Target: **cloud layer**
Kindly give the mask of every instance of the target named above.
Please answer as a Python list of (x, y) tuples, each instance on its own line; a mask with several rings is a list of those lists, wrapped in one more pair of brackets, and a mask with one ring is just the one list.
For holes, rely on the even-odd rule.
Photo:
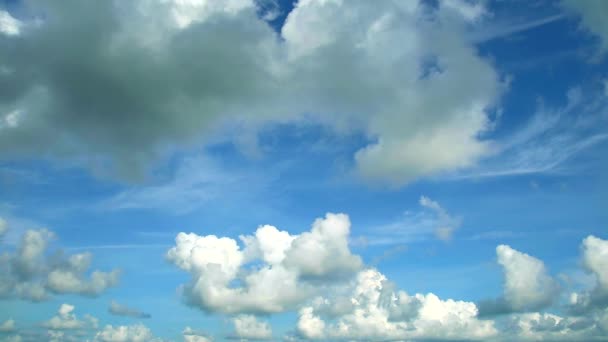
[[(600, 340), (607, 331), (608, 303), (596, 300), (606, 294), (604, 264), (607, 242), (592, 235), (582, 242), (584, 266), (597, 278), (597, 286), (585, 292), (573, 294), (569, 306), (580, 308), (595, 302), (596, 306), (561, 316), (547, 311), (565, 304), (561, 285), (551, 275), (541, 260), (506, 245), (496, 246), (497, 261), (504, 271), (504, 292), (500, 298), (479, 303), (450, 299), (443, 299), (432, 293), (411, 294), (399, 289), (377, 269), (365, 266), (350, 250), (347, 242), (351, 222), (345, 214), (328, 214), (314, 222), (310, 231), (295, 235), (268, 225), (259, 227), (253, 235), (240, 236), (240, 243), (232, 238), (180, 233), (176, 239), (176, 246), (168, 251), (167, 258), (177, 266), (191, 274), (193, 281), (181, 288), (185, 301), (207, 312), (234, 315), (235, 337), (264, 340), (273, 336), (269, 325), (254, 315), (297, 312), (298, 318), (293, 334), (287, 337), (314, 340), (481, 340), (488, 341), (531, 340), (560, 340), (577, 341)], [(427, 198), (422, 199), (428, 208), (439, 207)]]

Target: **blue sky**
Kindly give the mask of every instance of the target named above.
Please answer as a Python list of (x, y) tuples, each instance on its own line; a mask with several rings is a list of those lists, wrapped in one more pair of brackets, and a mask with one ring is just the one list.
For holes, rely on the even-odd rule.
[(408, 2), (229, 0), (66, 2), (4, 0), (0, 4), (0, 341), (220, 341), (224, 340), (499, 341), (608, 341), (608, 159), (608, 44), (608, 4), (600, 0), (570, 1), (475, 1), (457, 0)]

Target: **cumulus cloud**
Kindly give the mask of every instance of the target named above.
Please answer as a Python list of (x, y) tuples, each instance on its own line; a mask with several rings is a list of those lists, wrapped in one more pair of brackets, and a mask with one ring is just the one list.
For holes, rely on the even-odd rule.
[(83, 253), (66, 256), (60, 251), (50, 254), (48, 250), (48, 244), (55, 234), (46, 229), (27, 230), (23, 235), (14, 253), (5, 253), (0, 256), (0, 298), (19, 298), (34, 301), (42, 301), (48, 299), (54, 294), (77, 294), (85, 296), (97, 296), (108, 288), (117, 285), (119, 277), (119, 271), (103, 272), (96, 270), (88, 273), (92, 258), (91, 253)]
[[(490, 62), (480, 56), (465, 34), (467, 24), (482, 18), (485, 8), (465, 2), (440, 2), (440, 6), (430, 6), (425, 2), (385, 1), (381, 3), (299, 0), (277, 33), (259, 14), (254, 0), (236, 0), (212, 5), (208, 2), (158, 1), (139, 0), (131, 2), (27, 2), (22, 11), (37, 19), (17, 24), (7, 12), (1, 12), (0, 57), (4, 71), (0, 76), (0, 116), (11, 115), (13, 124), (0, 126), (0, 152), (6, 159), (34, 153), (54, 158), (74, 158), (100, 172), (114, 171), (125, 177), (137, 177), (150, 160), (158, 157), (170, 146), (205, 137), (216, 127), (243, 127), (255, 131), (256, 127), (296, 119), (309, 112), (319, 123), (338, 128), (347, 127), (364, 133), (371, 141), (353, 156), (361, 176), (398, 186), (422, 176), (471, 165), (492, 151), (492, 143), (479, 137), (492, 127), (490, 114), (504, 87)], [(228, 133), (222, 138), (234, 140)]]
[(119, 316), (124, 316), (136, 318), (149, 318), (152, 316), (149, 314), (141, 311), (116, 302), (117, 301), (112, 301), (108, 310), (111, 314)]
[(460, 225), (461, 220), (459, 218), (455, 218), (449, 215), (449, 214), (438, 202), (434, 201), (429, 198), (425, 196), (421, 196), (419, 201), (420, 205), (431, 210), (435, 212), (437, 216), (437, 226), (435, 229), (435, 233), (436, 237), (442, 240), (447, 241), (451, 239), (454, 232)]
[(584, 292), (573, 292), (570, 296), (570, 300), (571, 310), (575, 313), (583, 313), (590, 310), (599, 309), (608, 309), (608, 241), (591, 235), (584, 239), (582, 243), (583, 264), (587, 271), (591, 273), (595, 278), (596, 283), (594, 287)]
[(11, 14), (4, 10), (0, 10), (0, 34), (3, 34), (7, 36), (14, 36), (19, 35), (20, 31), (21, 22), (13, 17)]
[(58, 310), (57, 315), (46, 321), (42, 323), (42, 326), (48, 329), (53, 330), (70, 330), (93, 329), (97, 328), (98, 320), (92, 316), (86, 315), (83, 320), (79, 320), (73, 312), (75, 308), (73, 305), (63, 303)]
[(1, 323), (0, 326), (0, 333), (12, 332), (16, 330), (15, 320), (13, 319), (7, 319), (7, 320)]
[(213, 339), (207, 335), (201, 332), (196, 331), (190, 327), (186, 327), (183, 331), (182, 333), (184, 341), (185, 342), (209, 342), (213, 341)]
[(263, 321), (259, 321), (255, 316), (251, 315), (239, 315), (233, 319), (233, 321), (235, 332), (235, 337), (238, 338), (248, 340), (267, 340), (272, 338), (272, 331), (269, 324)]
[(96, 333), (94, 341), (103, 342), (139, 342), (158, 341), (158, 339), (154, 337), (150, 329), (140, 323), (135, 325), (123, 326), (117, 326), (107, 325), (100, 331)]
[[(349, 340), (384, 340), (439, 339), (486, 339), (493, 336), (497, 333), (492, 320), (477, 320), (477, 309), (474, 303), (450, 300), (442, 300), (432, 293), (411, 295), (403, 291), (395, 291), (393, 286), (383, 274), (374, 269), (367, 269), (360, 272), (351, 289), (346, 295), (352, 304), (350, 309), (336, 317), (327, 316), (328, 322), (317, 313), (318, 309), (313, 306), (304, 307), (300, 311), (297, 325), (298, 333), (303, 337), (309, 339), (332, 340), (342, 339)], [(320, 298), (316, 302), (328, 302), (331, 298)]]
[[(175, 238), (176, 246), (167, 251), (167, 259), (183, 270), (191, 273), (192, 281), (182, 289), (187, 302), (206, 311), (230, 313), (265, 313), (282, 312), (291, 308), (304, 300), (313, 292), (318, 291), (317, 283), (337, 281), (355, 273), (362, 265), (360, 257), (352, 254), (348, 246), (348, 240), (350, 229), (350, 221), (345, 214), (327, 214), (324, 218), (315, 220), (310, 231), (297, 235), (291, 235), (272, 226), (260, 226), (253, 236), (242, 236), (243, 248), (233, 239), (225, 237), (219, 238), (213, 235), (201, 236), (194, 233), (181, 233)], [(230, 286), (238, 279), (241, 286)]]
[(559, 287), (557, 283), (548, 273), (544, 263), (540, 260), (525, 253), (516, 250), (506, 245), (499, 245), (496, 249), (498, 262), (503, 269), (504, 275), (504, 296), (495, 300), (488, 300), (480, 302), (480, 313), (482, 316), (500, 314), (514, 312), (520, 312), (533, 311), (548, 307), (555, 301), (559, 293)]

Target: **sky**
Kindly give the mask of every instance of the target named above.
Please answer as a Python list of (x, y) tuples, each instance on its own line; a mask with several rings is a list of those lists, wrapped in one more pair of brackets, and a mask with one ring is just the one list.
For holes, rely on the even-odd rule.
[(499, 341), (608, 341), (608, 20), (608, 2), (601, 0), (422, 0), (418, 1), (310, 0), (164, 0), (102, 1), (0, 0), (0, 341)]

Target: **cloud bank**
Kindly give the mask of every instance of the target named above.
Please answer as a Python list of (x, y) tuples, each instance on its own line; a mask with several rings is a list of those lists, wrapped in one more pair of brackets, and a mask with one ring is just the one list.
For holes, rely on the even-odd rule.
[[(397, 186), (428, 174), (472, 165), (480, 158), (492, 152), (492, 143), (479, 137), (492, 128), (490, 115), (504, 87), (490, 62), (480, 57), (465, 35), (466, 26), (482, 21), (485, 12), (463, 1), (441, 2), (438, 7), (419, 2), (384, 1), (380, 4), (363, 1), (299, 1), (277, 33), (259, 14), (257, 1), (241, 0), (214, 4), (204, 1), (154, 1), (138, 0), (127, 3), (119, 1), (24, 2), (22, 11), (28, 14), (17, 19), (6, 11), (0, 12), (0, 57), (2, 61), (0, 79), (0, 156), (10, 159), (37, 152), (52, 158), (68, 158), (102, 173), (112, 172), (129, 179), (140, 176), (148, 164), (174, 145), (209, 139), (211, 131), (223, 127), (251, 130), (266, 125), (308, 118), (337, 129), (353, 129), (363, 132), (371, 141), (353, 156), (360, 176)], [(233, 140), (236, 136), (226, 133), (221, 139)]]

